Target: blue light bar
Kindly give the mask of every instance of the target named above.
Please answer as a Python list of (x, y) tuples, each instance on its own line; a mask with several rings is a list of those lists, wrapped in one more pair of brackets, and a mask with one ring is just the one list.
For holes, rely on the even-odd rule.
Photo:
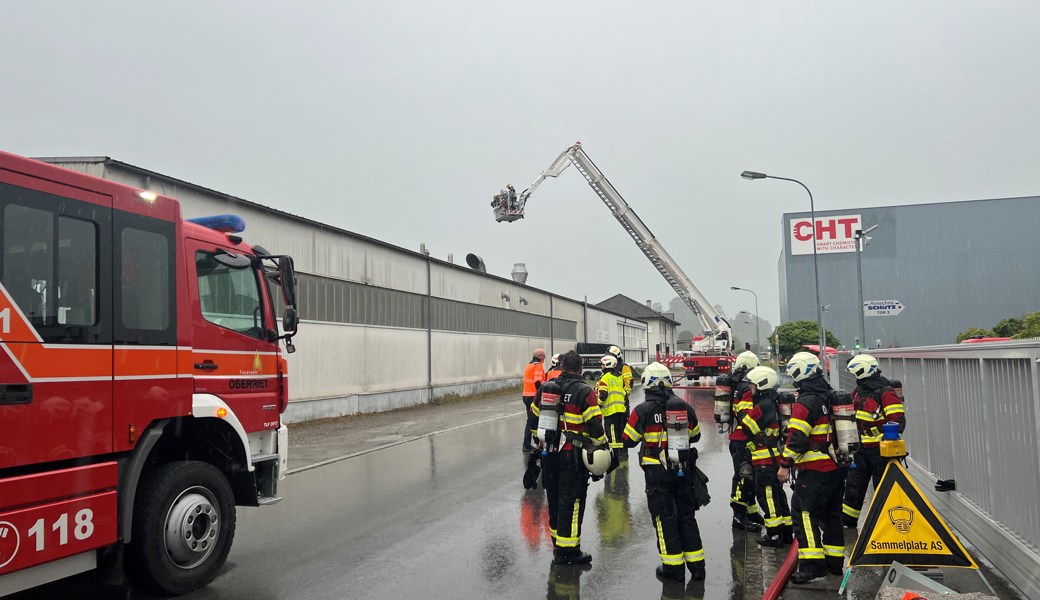
[(187, 219), (188, 221), (219, 232), (226, 233), (242, 233), (245, 229), (245, 224), (243, 219), (236, 215), (231, 215), (217, 215)]

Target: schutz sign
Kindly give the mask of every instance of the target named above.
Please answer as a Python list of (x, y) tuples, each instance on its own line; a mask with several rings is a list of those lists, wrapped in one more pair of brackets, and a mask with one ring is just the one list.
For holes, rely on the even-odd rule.
[[(856, 252), (855, 231), (862, 228), (860, 215), (849, 215), (816, 217), (815, 231), (817, 253), (831, 253)], [(813, 236), (814, 230), (810, 218), (796, 218), (790, 221), (791, 255), (804, 255), (813, 253)]]

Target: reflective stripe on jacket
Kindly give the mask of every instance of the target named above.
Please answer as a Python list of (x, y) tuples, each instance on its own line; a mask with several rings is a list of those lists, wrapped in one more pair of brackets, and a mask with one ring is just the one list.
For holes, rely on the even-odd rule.
[(565, 434), (569, 432), (579, 437), (588, 438), (603, 446), (607, 444), (601, 411), (595, 390), (583, 383), (580, 375), (565, 373), (543, 386), (532, 405), (532, 412), (536, 417), (541, 415), (540, 407), (542, 396), (549, 394), (556, 394), (563, 409), (559, 417), (559, 430), (564, 441), (561, 450), (572, 450), (573, 446)]
[(597, 385), (597, 389), (603, 415), (606, 417), (615, 414), (624, 412), (625, 408), (625, 390), (623, 381), (620, 375), (612, 371), (607, 371), (602, 376)]
[(633, 373), (631, 367), (627, 364), (621, 364), (621, 377), (625, 394), (631, 394), (632, 387)]
[(792, 413), (788, 428), (788, 435), (783, 456), (785, 465), (789, 466), (793, 463), (798, 469), (822, 472), (831, 472), (840, 468), (830, 456), (829, 449), (834, 434), (830, 416), (830, 403), (828, 395), (834, 393), (821, 375), (817, 375), (802, 385), (797, 401), (792, 405)]
[(739, 426), (743, 421), (746, 414), (752, 410), (754, 406), (752, 393), (749, 386), (745, 385), (740, 388), (742, 394), (737, 396), (737, 386), (734, 387), (734, 394), (732, 404), (732, 409), (734, 422), (734, 426), (729, 436), (730, 441), (747, 441), (749, 438), (743, 429)]
[(779, 416), (777, 411), (776, 396), (775, 390), (764, 390), (754, 396), (755, 403), (753, 408), (745, 414), (739, 424), (754, 447), (751, 453), (752, 463), (759, 466), (773, 466), (777, 464), (777, 458), (781, 455), (778, 449), (779, 427)]
[[(640, 453), (640, 465), (660, 465), (659, 455), (661, 450), (667, 445), (667, 434), (665, 426), (665, 406), (669, 396), (673, 395), (671, 391), (650, 390), (646, 392), (647, 400), (633, 409), (626, 425), (622, 439), (626, 447), (633, 447), (641, 442), (643, 444)], [(688, 433), (691, 444), (699, 440), (701, 434), (698, 420), (692, 408), (687, 405)]]

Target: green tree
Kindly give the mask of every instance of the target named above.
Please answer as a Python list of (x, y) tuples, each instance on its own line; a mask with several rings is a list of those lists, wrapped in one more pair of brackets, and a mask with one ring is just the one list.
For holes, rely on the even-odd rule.
[(1040, 311), (1030, 313), (1026, 314), (1022, 322), (1022, 327), (1013, 337), (1016, 339), (1020, 339), (1040, 337)]
[(993, 331), (976, 327), (970, 327), (956, 335), (956, 342), (959, 343), (968, 338), (980, 336), (983, 337), (993, 337), (995, 336)]
[(995, 325), (992, 330), (995, 335), (1001, 337), (1013, 337), (1019, 333), (1023, 328), (1024, 324), (1023, 320), (1015, 317), (1011, 317), (1004, 319)]
[[(779, 333), (779, 347), (780, 353), (785, 359), (797, 352), (805, 351), (804, 345), (818, 345), (818, 326), (816, 321), (801, 321), (784, 323), (771, 333), (771, 339), (775, 344), (777, 333)], [(835, 348), (840, 345), (840, 340), (828, 330), (825, 333), (827, 345)]]

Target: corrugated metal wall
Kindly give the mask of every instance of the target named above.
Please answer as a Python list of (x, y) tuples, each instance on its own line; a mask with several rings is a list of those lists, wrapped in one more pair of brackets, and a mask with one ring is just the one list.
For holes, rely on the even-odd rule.
[[(1040, 308), (1040, 241), (1035, 224), (1040, 222), (1040, 197), (1020, 198), (816, 212), (817, 216), (860, 214), (864, 228), (880, 224), (862, 255), (864, 300), (899, 300), (907, 307), (898, 316), (866, 317), (866, 342), (882, 339), (882, 347), (954, 343), (956, 334), (972, 326), (990, 328), (1005, 317), (1017, 317)], [(821, 303), (831, 305), (824, 324), (850, 349), (858, 332), (856, 254), (852, 253), (819, 254)], [(782, 224), (784, 250), (779, 267), (782, 322), (816, 319), (812, 255), (790, 255), (789, 221), (808, 217), (807, 213), (785, 214)]]
[(301, 328), (295, 340), (297, 352), (289, 356), (291, 404), (287, 416), (289, 420), (387, 409), (425, 401), (448, 392), (466, 393), (517, 383), (535, 347), (565, 351), (584, 338), (585, 306), (581, 303), (499, 277), (490, 276), (317, 223), (308, 222), (182, 182), (140, 172), (117, 163), (65, 162), (60, 166), (167, 194), (180, 200), (185, 218), (232, 212), (243, 217), (248, 225), (244, 238), (271, 251), (292, 255), (298, 270)]

